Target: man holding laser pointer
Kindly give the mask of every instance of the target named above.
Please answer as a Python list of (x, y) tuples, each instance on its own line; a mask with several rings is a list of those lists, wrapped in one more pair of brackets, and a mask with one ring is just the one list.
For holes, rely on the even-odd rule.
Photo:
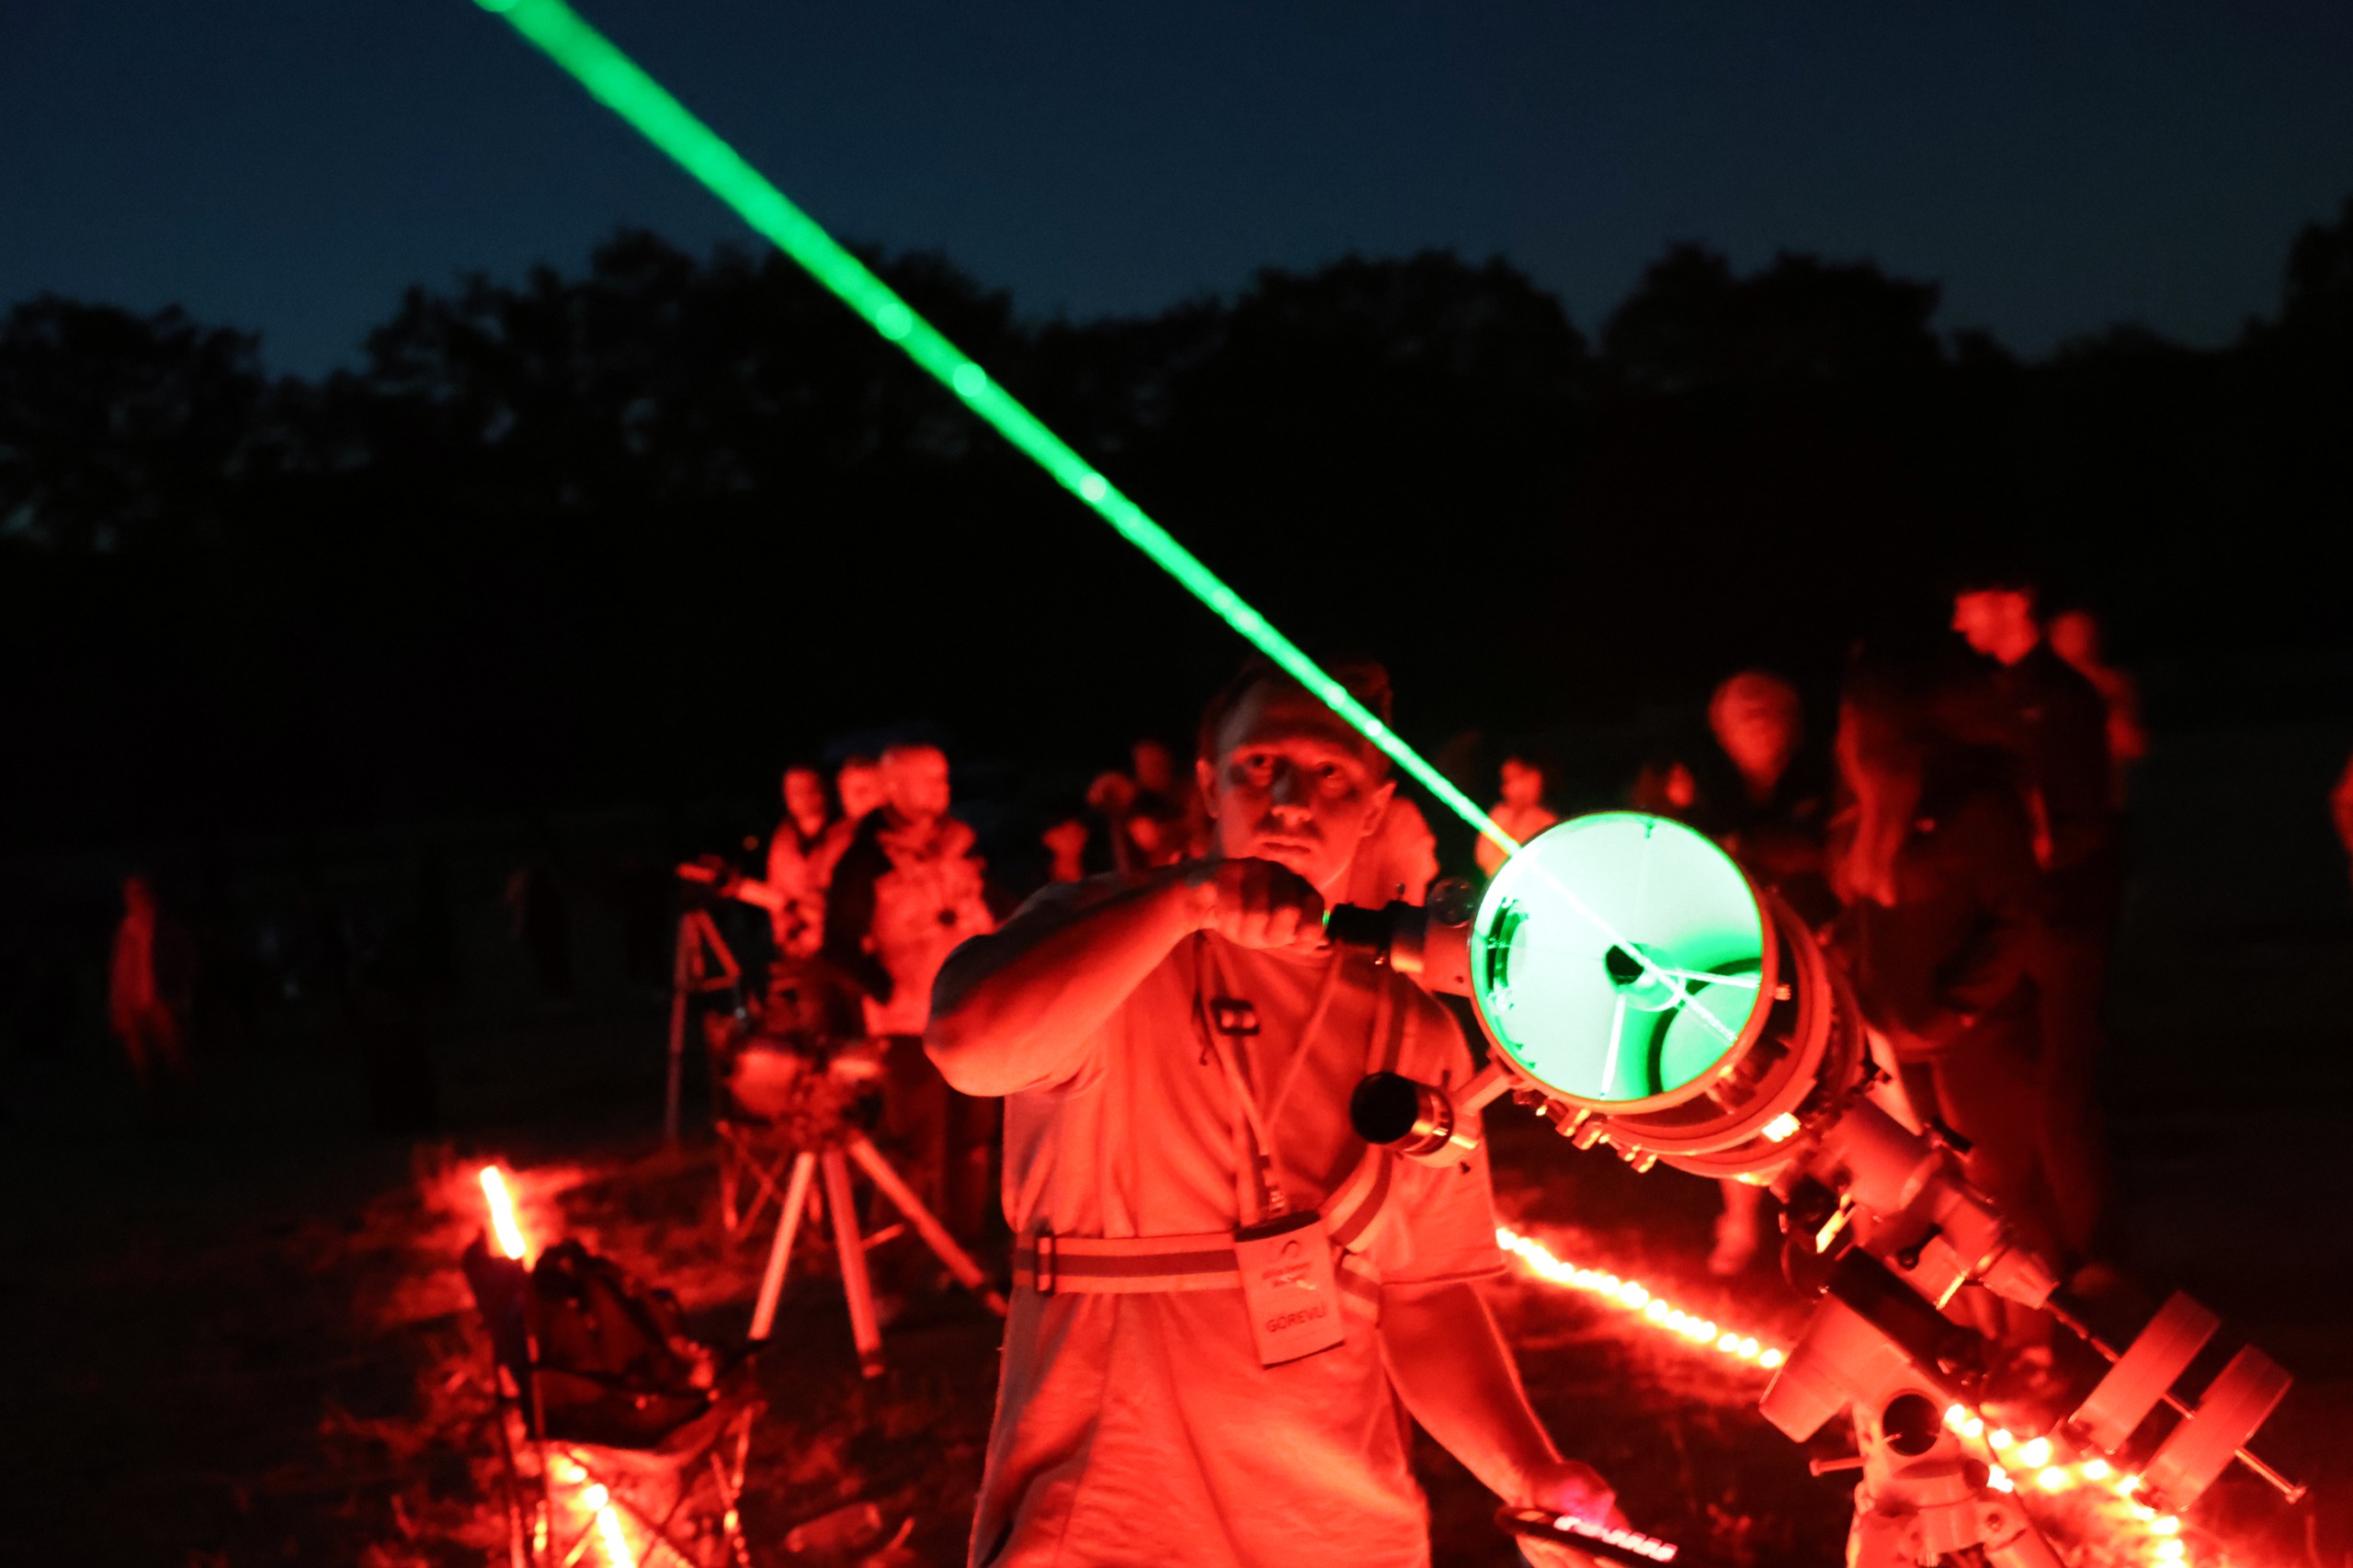
[[(1436, 1169), (1370, 1150), (1348, 1129), (1347, 1096), (1369, 1070), (1461, 1083), (1472, 1063), (1452, 1017), (1408, 981), (1324, 945), (1321, 917), (1393, 793), (1385, 759), (1326, 707), (1269, 665), (1254, 661), (1204, 714), (1197, 767), (1214, 825), (1216, 857), (1124, 883), (1106, 879), (1048, 889), (1001, 930), (960, 947), (938, 978), (927, 1046), (952, 1085), (1007, 1099), (1005, 1199), (1017, 1240), (1016, 1283), (997, 1412), (973, 1534), (973, 1563), (1427, 1564), (1427, 1511), (1410, 1471), (1399, 1403), (1506, 1502), (1602, 1520), (1613, 1515), (1611, 1490), (1588, 1466), (1562, 1460), (1529, 1407), (1506, 1348), (1472, 1282), (1500, 1270), (1483, 1153)], [(1386, 722), (1386, 676), (1368, 664), (1332, 672)]]

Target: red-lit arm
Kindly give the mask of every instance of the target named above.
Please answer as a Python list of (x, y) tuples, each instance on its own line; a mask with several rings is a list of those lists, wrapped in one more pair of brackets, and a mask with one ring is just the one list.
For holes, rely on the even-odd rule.
[(968, 940), (951, 954), (935, 983), (926, 1048), (950, 1084), (966, 1094), (1000, 1096), (1065, 1078), (1076, 1070), (1087, 1040), (1181, 939), (1205, 928), (1255, 949), (1282, 945), (1319, 927), (1322, 900), (1303, 880), (1269, 861), (1244, 859), (1186, 864), (1082, 904), (1035, 904), (995, 933)]
[[(1508, 1349), (1483, 1300), (1469, 1282), (1383, 1286), (1380, 1333), (1389, 1377), (1415, 1419), (1505, 1503), (1517, 1506), (1537, 1506), (1597, 1522), (1618, 1523), (1613, 1492), (1588, 1465), (1563, 1459), (1530, 1408)], [(1534, 1561), (1544, 1562), (1558, 1549), (1525, 1543)]]

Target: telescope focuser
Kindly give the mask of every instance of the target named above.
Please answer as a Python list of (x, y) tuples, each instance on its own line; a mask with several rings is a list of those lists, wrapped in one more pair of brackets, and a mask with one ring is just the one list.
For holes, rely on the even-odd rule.
[(1434, 993), (1462, 995), (1471, 994), (1469, 911), (1447, 882), (1439, 883), (1427, 906), (1393, 902), (1379, 908), (1340, 904), (1330, 909), (1325, 926), (1327, 937), (1336, 947), (1365, 956), (1377, 965), (1392, 969)]

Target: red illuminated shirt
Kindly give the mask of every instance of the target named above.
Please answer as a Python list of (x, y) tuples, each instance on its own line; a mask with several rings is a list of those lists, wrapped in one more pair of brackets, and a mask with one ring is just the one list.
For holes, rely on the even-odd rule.
[[(1269, 1369), (1259, 1363), (1239, 1290), (1046, 1296), (1017, 1291), (1008, 1324), (998, 1406), (973, 1536), (972, 1562), (991, 1565), (1148, 1563), (1174, 1568), (1290, 1568), (1323, 1562), (1416, 1568), (1428, 1562), (1427, 1507), (1409, 1470), (1407, 1421), (1386, 1377), (1373, 1323), (1352, 1315), (1343, 1345)], [(1196, 994), (1247, 1000), (1259, 1030), (1241, 1041), (1263, 1107), (1283, 1077), (1329, 964), (1345, 962), (1327, 1014), (1272, 1127), (1294, 1208), (1319, 1207), (1366, 1150), (1347, 1124), (1347, 1097), (1366, 1071), (1381, 1004), (1408, 1010), (1399, 1070), (1422, 1081), (1464, 1083), (1472, 1064), (1453, 1017), (1410, 983), (1359, 960), (1287, 951), (1252, 951), (1208, 936), (1181, 942), (1091, 1038), (1074, 1043), (1057, 1075), (1007, 1097), (1004, 1200), (1015, 1233), (1117, 1238), (1231, 1232), (1248, 1201), (1251, 1142), (1232, 1086), (1196, 1019)], [(1386, 1284), (1468, 1280), (1500, 1271), (1484, 1154), (1439, 1169), (1400, 1161), (1364, 1257)], [(1048, 889), (1013, 919), (1009, 930), (1025, 930), (1112, 891), (1101, 881)], [(1212, 943), (1217, 978), (1204, 983), (1199, 969)]]

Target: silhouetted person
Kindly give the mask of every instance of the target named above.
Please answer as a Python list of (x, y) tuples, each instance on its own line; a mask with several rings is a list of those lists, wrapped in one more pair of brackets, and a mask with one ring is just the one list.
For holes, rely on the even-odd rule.
[[(1779, 894), (1809, 927), (1819, 928), (1836, 917), (1838, 903), (1830, 891), (1823, 861), (1827, 807), (1824, 781), (1798, 764), (1803, 735), (1802, 703), (1795, 687), (1769, 672), (1748, 669), (1725, 679), (1711, 696), (1708, 722), (1724, 761), (1704, 770), (1711, 787), (1694, 786), (1694, 824), (1715, 838), (1760, 884)], [(1763, 1187), (1727, 1178), (1720, 1183), (1723, 1204), (1709, 1264), (1711, 1272), (1727, 1278), (1745, 1271), (1763, 1243)]]
[[(1501, 798), (1488, 812), (1498, 827), (1522, 845), (1560, 820), (1544, 803), (1544, 776), (1540, 766), (1514, 756), (1504, 760), (1500, 775)], [(1492, 877), (1504, 862), (1505, 851), (1483, 835), (1476, 846), (1476, 861), (1483, 874)]]
[(2035, 820), (2041, 934), (2033, 968), (2040, 996), (2045, 1102), (2044, 1162), (2059, 1208), (2066, 1247), (2078, 1260), (2096, 1244), (2109, 1179), (2097, 1091), (2097, 1062), (2105, 1040), (2101, 1011), (2107, 967), (2121, 896), (2121, 855), (2109, 745), (2108, 705), (2093, 684), (2054, 651), (2041, 631), (2031, 585), (1996, 581), (1957, 595), (1952, 624), (1972, 649), (1993, 661), (1993, 682), (2021, 742), (2028, 801)]
[(1177, 775), (1170, 749), (1157, 740), (1139, 740), (1131, 749), (1132, 773), (1107, 772), (1095, 778), (1087, 792), (1087, 804), (1106, 818), (1115, 871), (1131, 876), (1177, 863), (1199, 853), (1200, 823), (1197, 792)]
[(1836, 917), (1839, 905), (1828, 884), (1823, 858), (1830, 788), (1815, 754), (1806, 751), (1802, 702), (1793, 685), (1768, 672), (1750, 669), (1722, 682), (1710, 699), (1709, 725), (1727, 767), (1711, 767), (1692, 805), (1695, 824), (1711, 835), (1756, 880), (1780, 895), (1809, 926), (1817, 927)]
[(1051, 857), (1048, 881), (1057, 883), (1075, 882), (1086, 879), (1085, 852), (1091, 834), (1084, 819), (1073, 817), (1054, 823), (1040, 835), (1040, 842)]
[(781, 793), (785, 812), (773, 834), (767, 849), (765, 882), (785, 901), (769, 914), (777, 951), (800, 958), (813, 954), (822, 944), (824, 895), (812, 879), (812, 858), (823, 843), (829, 825), (829, 803), (822, 777), (813, 767), (788, 767), (781, 778)]
[(2347, 852), (2349, 861), (2353, 861), (2353, 758), (2349, 758), (2332, 790), (2330, 800), (2331, 812), (2340, 841)]
[(836, 866), (867, 817), (883, 803), (883, 788), (880, 767), (871, 757), (854, 756), (845, 760), (836, 772), (834, 788), (842, 815), (827, 826), (807, 856), (807, 886), (821, 899), (828, 892)]
[(835, 869), (828, 896), (824, 955), (864, 991), (867, 1032), (886, 1042), (888, 1125), (906, 1151), (908, 1181), (960, 1237), (976, 1241), (985, 1219), (995, 1103), (954, 1095), (923, 1051), (921, 1037), (929, 1014), (933, 982), (949, 952), (968, 937), (995, 929), (971, 828), (952, 815), (949, 764), (938, 747), (901, 744), (885, 752), (880, 767), (885, 802), (867, 816)]
[[(1852, 675), (1842, 704), (1836, 758), (1850, 803), (1834, 828), (1828, 854), (1833, 883), (1847, 906), (1836, 930), (1865, 1021), (1890, 1046), (1915, 1105), (1971, 1142), (1967, 1175), (2046, 1256), (2057, 1239), (2040, 1167), (2038, 998), (2033, 969), (2040, 937), (2033, 832), (2012, 776), (2016, 763), (2000, 748), (1964, 744), (1939, 719), (1938, 695), (1912, 671), (1863, 668)], [(2027, 1344), (2041, 1336), (2030, 1319), (2013, 1317), (2007, 1337)]]
[(2098, 692), (2107, 707), (2106, 731), (2111, 772), (2111, 801), (2120, 810), (2124, 803), (2130, 770), (2147, 756), (2149, 739), (2142, 719), (2138, 685), (2131, 673), (2105, 661), (2099, 621), (2090, 610), (2077, 607), (2052, 617), (2045, 633), (2052, 650), (2086, 678)]
[(1628, 803), (1637, 811), (1686, 822), (1692, 817), (1699, 804), (1699, 791), (1697, 778), (1689, 765), (1680, 758), (1654, 758), (1641, 766), (1628, 792)]
[(184, 1042), (194, 976), (192, 946), (181, 926), (161, 909), (150, 881), (134, 874), (122, 882), (124, 915), (115, 929), (108, 971), (108, 1018), (142, 1092), (156, 1089), (158, 1071), (175, 1086), (185, 1084), (188, 1072)]

